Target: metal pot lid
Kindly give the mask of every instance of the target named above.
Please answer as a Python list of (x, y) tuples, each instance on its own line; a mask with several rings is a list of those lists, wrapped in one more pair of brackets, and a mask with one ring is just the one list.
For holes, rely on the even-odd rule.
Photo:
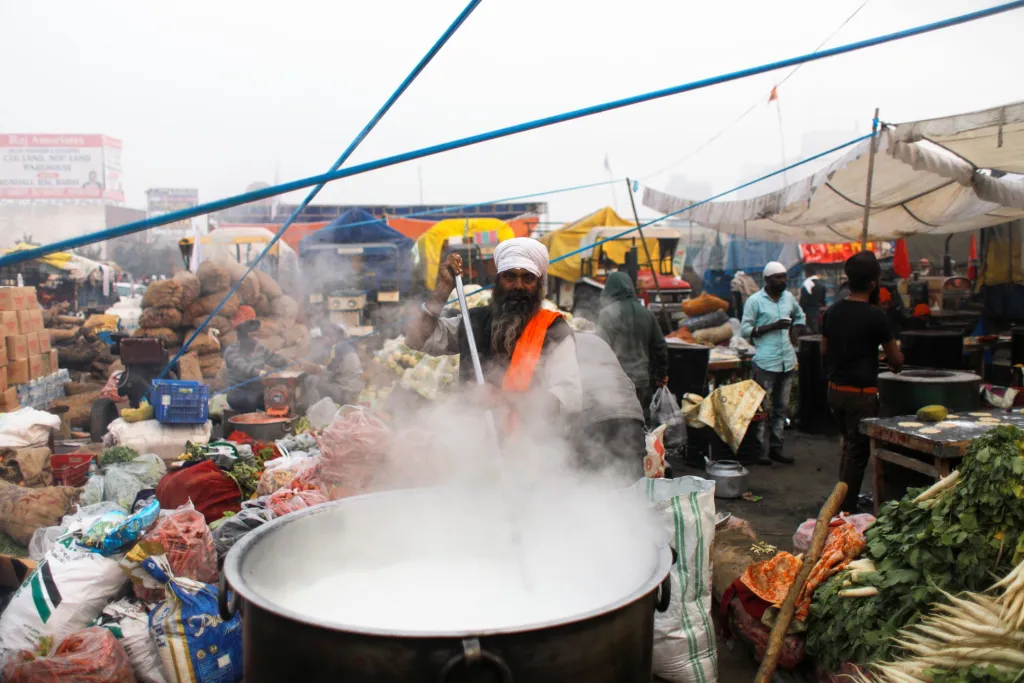
[(707, 471), (709, 472), (726, 474), (733, 473), (743, 474), (748, 472), (740, 461), (730, 460), (718, 460), (707, 463)]
[[(352, 618), (345, 610), (326, 607), (315, 615), (282, 598), (287, 589), (274, 591), (282, 580), (295, 579), (301, 586), (325, 576), (307, 577), (302, 567), (321, 567), (337, 558), (349, 558), (356, 570), (368, 575), (376, 571), (374, 563), (381, 557), (391, 557), (402, 548), (399, 543), (379, 543), (376, 551), (368, 551), (365, 558), (356, 556), (334, 540), (349, 530), (352, 549), (364, 546), (359, 524), (386, 511), (405, 511), (409, 518), (400, 522), (418, 532), (423, 523), (423, 511), (452, 498), (451, 490), (421, 489), (363, 495), (332, 502), (279, 518), (248, 533), (231, 549), (225, 561), (224, 572), (230, 586), (242, 599), (244, 612), (246, 603), (295, 621), (330, 630), (390, 637), (447, 637), (458, 638), (530, 631), (586, 620), (616, 610), (650, 594), (666, 576), (671, 565), (671, 552), (666, 544), (656, 545), (653, 538), (625, 544), (645, 565), (636, 567), (636, 578), (611, 598), (606, 593), (600, 600), (586, 600), (584, 607), (555, 616), (513, 623), (487, 623), (480, 627), (431, 627), (403, 625), (401, 617), (385, 625)], [(573, 573), (573, 588), (580, 591), (593, 584), (595, 566), (585, 558), (569, 567)], [(472, 520), (464, 519), (464, 526), (452, 529), (457, 533), (469, 532), (470, 547), (482, 541), (473, 535)], [(361, 594), (378, 604), (393, 597), (387, 590)], [(418, 589), (430, 596), (431, 586), (420, 582)], [(605, 549), (626, 556), (613, 543)], [(385, 527), (379, 540), (393, 538)], [(302, 539), (314, 533), (312, 544), (304, 544)], [(598, 537), (583, 533), (582, 538), (595, 541)], [(472, 598), (479, 601), (497, 593), (491, 594)], [(522, 535), (528, 544), (531, 530)], [(571, 520), (575, 525), (585, 516)], [(500, 531), (492, 528), (492, 537)], [(636, 552), (642, 546), (650, 550)]]

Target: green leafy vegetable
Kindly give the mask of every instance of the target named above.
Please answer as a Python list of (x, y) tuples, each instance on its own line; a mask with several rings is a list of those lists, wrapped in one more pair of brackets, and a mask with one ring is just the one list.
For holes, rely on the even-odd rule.
[[(833, 671), (844, 661), (861, 664), (888, 657), (895, 646), (892, 639), (900, 629), (917, 621), (927, 606), (941, 598), (940, 589), (954, 594), (966, 590), (981, 592), (993, 585), (993, 577), (1004, 575), (1024, 557), (1024, 430), (1002, 425), (973, 440), (961, 465), (959, 481), (932, 499), (915, 504), (913, 500), (923, 489), (911, 490), (902, 500), (885, 503), (875, 524), (866, 532), (867, 556), (875, 562), (878, 571), (861, 579), (860, 584), (878, 587), (879, 596), (849, 600), (837, 595), (849, 572), (839, 572), (815, 592), (808, 624), (807, 649)], [(972, 683), (983, 678), (949, 678), (946, 683)]]
[(99, 457), (99, 467), (105, 467), (113, 464), (133, 461), (139, 457), (139, 453), (130, 447), (122, 446), (115, 446), (104, 451)]

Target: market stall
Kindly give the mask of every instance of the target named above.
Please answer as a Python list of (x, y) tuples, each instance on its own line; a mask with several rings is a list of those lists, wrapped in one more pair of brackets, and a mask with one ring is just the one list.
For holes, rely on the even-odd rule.
[(931, 422), (919, 421), (916, 415), (864, 420), (861, 425), (861, 431), (870, 438), (871, 444), (874, 503), (876, 514), (883, 503), (901, 495), (900, 491), (891, 492), (887, 491), (887, 482), (898, 481), (906, 478), (888, 474), (889, 468), (917, 473), (934, 481), (946, 477), (958, 466), (974, 439), (998, 425), (1024, 426), (1024, 414), (997, 409), (987, 409), (955, 414), (947, 414), (943, 420)]

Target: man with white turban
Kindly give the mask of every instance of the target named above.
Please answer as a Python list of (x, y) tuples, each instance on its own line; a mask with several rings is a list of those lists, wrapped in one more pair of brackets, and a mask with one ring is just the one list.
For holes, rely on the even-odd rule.
[[(486, 382), (506, 399), (519, 404), (513, 411), (522, 415), (530, 402), (533, 412), (545, 415), (576, 415), (582, 410), (582, 393), (575, 341), (571, 328), (559, 312), (541, 308), (549, 259), (546, 247), (532, 238), (513, 238), (500, 243), (495, 249), (494, 258), (497, 274), (490, 306), (472, 308), (468, 314)], [(439, 269), (435, 290), (416, 316), (406, 327), (406, 345), (431, 355), (460, 354), (460, 379), (465, 383), (476, 382), (467, 336), (464, 329), (465, 311), (452, 317), (442, 317), (442, 310), (455, 288), (454, 276), (463, 272), (462, 257), (452, 252)], [(528, 393), (532, 397), (541, 396), (541, 401), (520, 401), (514, 397)]]
[[(783, 435), (796, 362), (796, 356), (791, 337), (797, 327), (806, 326), (806, 316), (793, 295), (787, 291), (787, 269), (780, 263), (773, 261), (766, 265), (763, 272), (764, 288), (749, 297), (744, 306), (741, 324), (741, 335), (755, 346), (753, 361), (754, 379), (766, 392), (763, 406), (770, 419), (758, 425), (759, 464), (769, 464), (773, 461), (792, 464), (794, 459), (783, 452)], [(765, 439), (770, 428), (770, 437)]]

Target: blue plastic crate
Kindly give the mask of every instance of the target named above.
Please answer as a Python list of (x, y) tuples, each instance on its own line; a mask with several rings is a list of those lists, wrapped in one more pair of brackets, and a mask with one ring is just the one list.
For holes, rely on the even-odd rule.
[(155, 419), (161, 423), (178, 424), (203, 424), (208, 420), (209, 412), (208, 399), (209, 387), (201, 382), (181, 380), (153, 380), (150, 397)]

